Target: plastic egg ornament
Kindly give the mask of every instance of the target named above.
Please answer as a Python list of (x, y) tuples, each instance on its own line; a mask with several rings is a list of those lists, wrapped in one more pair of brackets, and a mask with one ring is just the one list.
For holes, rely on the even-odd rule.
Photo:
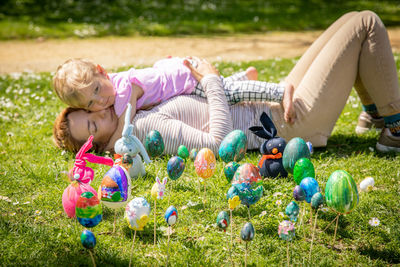
[(150, 205), (145, 198), (141, 197), (136, 197), (128, 203), (125, 209), (125, 218), (128, 223), (129, 228), (140, 231), (144, 229), (145, 226), (149, 220), (149, 215), (151, 210)]
[(99, 224), (102, 219), (102, 207), (96, 195), (90, 192), (84, 192), (79, 198), (76, 205), (76, 215), (79, 222), (82, 226), (90, 228), (95, 226)]
[(301, 182), (301, 180), (307, 177), (310, 177), (315, 178), (315, 171), (314, 166), (310, 160), (311, 159), (306, 158), (302, 158), (298, 160), (297, 161), (294, 166), (293, 171), (293, 175), (295, 182), (299, 185)]
[(87, 183), (83, 183), (75, 181), (74, 180), (64, 191), (62, 197), (62, 203), (64, 210), (68, 217), (72, 218), (75, 217), (76, 213), (76, 205), (77, 201), (83, 192), (90, 192), (97, 196), (97, 192)]
[(255, 231), (253, 226), (251, 222), (248, 222), (242, 227), (240, 235), (242, 240), (247, 242), (253, 240), (255, 235)]
[(287, 144), (283, 153), (282, 160), (283, 165), (286, 171), (289, 173), (293, 174), (293, 172), (294, 166), (297, 161), (298, 160), (302, 158), (310, 158), (310, 151), (307, 145), (304, 140), (298, 137), (291, 139)]
[(208, 179), (209, 178), (214, 174), (216, 166), (216, 159), (214, 154), (211, 149), (206, 148), (202, 148), (198, 153), (194, 162), (194, 164), (197, 175), (204, 179)]
[(165, 220), (169, 226), (175, 225), (178, 219), (178, 213), (177, 209), (173, 206), (170, 206), (166, 211), (164, 217)]
[(345, 214), (350, 212), (357, 206), (359, 201), (359, 197), (358, 193), (357, 186), (350, 174), (343, 170), (337, 170), (331, 174), (326, 184), (325, 190), (325, 194), (326, 202), (327, 206), (331, 208), (340, 214)]
[(194, 161), (197, 155), (198, 151), (196, 148), (194, 148), (190, 151), (190, 155), (189, 156), (192, 161)]
[(247, 150), (247, 137), (243, 131), (239, 130), (235, 130), (231, 132), (223, 139), (223, 140), (220, 145), (219, 150), (218, 152), (221, 159), (226, 163), (233, 161), (238, 162), (242, 159), (243, 159)]
[(185, 168), (185, 163), (183, 159), (181, 157), (177, 156), (174, 156), (170, 158), (167, 164), (167, 171), (168, 175), (171, 180), (177, 180), (182, 174)]
[(300, 202), (305, 200), (306, 196), (305, 192), (304, 191), (300, 186), (301, 185), (296, 185), (293, 191), (293, 196), (295, 200)]
[(285, 210), (286, 215), (288, 215), (291, 221), (296, 221), (299, 213), (299, 207), (297, 203), (293, 201), (287, 205), (287, 206)]
[(279, 225), (278, 230), (278, 234), (281, 239), (288, 241), (292, 241), (295, 236), (295, 229), (294, 225), (291, 221), (283, 220)]
[(92, 249), (95, 247), (96, 243), (96, 239), (94, 233), (89, 230), (85, 229), (80, 236), (82, 245), (87, 249)]
[(243, 205), (249, 206), (255, 203), (261, 198), (263, 193), (262, 178), (259, 172), (257, 167), (250, 163), (243, 163), (237, 170), (232, 180), (232, 185), (236, 190)]
[(318, 183), (314, 178), (310, 177), (306, 177), (301, 181), (300, 186), (304, 191), (306, 196), (306, 202), (309, 203), (311, 202), (311, 199), (314, 194), (320, 191), (320, 189)]
[(318, 192), (314, 194), (311, 199), (311, 206), (313, 209), (317, 209), (321, 207), (324, 203), (324, 196), (319, 192)]
[(149, 132), (145, 138), (144, 143), (145, 148), (148, 154), (152, 157), (160, 156), (163, 153), (164, 149), (164, 144), (163, 139), (160, 133), (156, 130), (153, 130)]
[(125, 206), (130, 197), (131, 193), (131, 179), (127, 170), (121, 166), (115, 165), (105, 174), (99, 187), (98, 193), (100, 199), (104, 205), (110, 208), (117, 208)]
[(229, 225), (230, 223), (230, 219), (228, 213), (226, 211), (222, 211), (218, 214), (217, 218), (216, 223), (217, 221), (217, 226), (223, 230), (226, 231), (226, 229)]
[(182, 145), (181, 144), (178, 148), (177, 155), (182, 158), (185, 159), (187, 159), (189, 156), (189, 152), (186, 146)]
[(224, 172), (226, 179), (230, 184), (236, 171), (239, 167), (240, 165), (238, 163), (234, 162), (229, 162), (224, 168)]
[(312, 154), (313, 154), (314, 151), (312, 143), (308, 141), (309, 142), (306, 142), (307, 145), (309, 149), (311, 155)]
[(374, 178), (372, 177), (368, 177), (364, 179), (360, 184), (360, 190), (364, 192), (368, 192), (372, 190), (374, 186), (375, 182), (374, 183)]

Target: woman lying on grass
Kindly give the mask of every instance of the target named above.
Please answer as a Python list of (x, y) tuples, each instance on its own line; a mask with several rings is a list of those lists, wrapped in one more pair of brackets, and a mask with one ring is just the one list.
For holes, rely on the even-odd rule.
[[(285, 80), (287, 84), (282, 102), (278, 103), (265, 102), (261, 103), (248, 102), (229, 106), (225, 97), (218, 71), (203, 60), (196, 69), (188, 63), (194, 77), (200, 82), (206, 93), (207, 100), (196, 96), (178, 96), (162, 103), (150, 110), (138, 111), (132, 122), (135, 126), (134, 133), (140, 140), (144, 140), (146, 134), (152, 130), (159, 130), (164, 140), (166, 153), (171, 154), (176, 152), (179, 145), (184, 145), (189, 149), (207, 147), (217, 152), (219, 145), (225, 136), (234, 129), (241, 129), (248, 136), (248, 149), (258, 149), (263, 140), (250, 133), (247, 128), (259, 124), (259, 117), (264, 110), (270, 115), (278, 130), (278, 135), (288, 140), (297, 136), (313, 143), (314, 147), (326, 146), (328, 139), (354, 85), (363, 105), (363, 111), (359, 117), (357, 131), (361, 132), (374, 127), (384, 127), (376, 147), (380, 152), (400, 151), (400, 91), (395, 63), (387, 33), (383, 23), (375, 13), (368, 11), (347, 13), (331, 25), (312, 45), (300, 59)], [(121, 135), (124, 115), (120, 122), (111, 109), (95, 112), (67, 108), (57, 117), (54, 129), (54, 140), (60, 148), (75, 151), (93, 134), (98, 151), (112, 151), (115, 142)]]

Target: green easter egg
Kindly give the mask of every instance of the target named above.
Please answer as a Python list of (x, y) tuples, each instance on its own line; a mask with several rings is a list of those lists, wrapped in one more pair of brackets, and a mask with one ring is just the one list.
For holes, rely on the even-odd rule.
[(284, 150), (282, 158), (282, 162), (284, 167), (287, 172), (293, 174), (293, 171), (295, 164), (299, 159), (304, 158), (310, 158), (310, 151), (306, 143), (303, 139), (297, 137), (292, 139), (287, 143), (287, 144)]
[(164, 144), (163, 139), (160, 133), (156, 130), (153, 130), (149, 132), (145, 138), (144, 143), (145, 148), (148, 154), (152, 157), (160, 156), (163, 153), (164, 149)]
[(220, 145), (219, 150), (218, 152), (220, 157), (223, 161), (227, 163), (233, 161), (238, 162), (242, 159), (243, 159), (247, 150), (247, 137), (243, 131), (239, 130), (235, 130), (231, 132), (223, 139), (223, 140)]
[(293, 171), (293, 176), (295, 181), (298, 185), (300, 184), (302, 179), (308, 177), (316, 178), (315, 177), (315, 172), (314, 167), (310, 159), (306, 158), (299, 158), (301, 159), (297, 160), (294, 166)]
[(182, 145), (181, 144), (178, 148), (177, 155), (178, 153), (178, 156), (184, 159), (188, 158), (189, 156), (189, 152), (186, 146)]

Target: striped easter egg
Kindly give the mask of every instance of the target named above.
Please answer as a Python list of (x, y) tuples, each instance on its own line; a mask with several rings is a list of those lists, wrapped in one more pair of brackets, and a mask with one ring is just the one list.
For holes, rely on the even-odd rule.
[(76, 205), (76, 216), (80, 224), (86, 227), (90, 228), (95, 226), (99, 224), (102, 219), (102, 208), (99, 200), (96, 195), (91, 192), (83, 192), (79, 198)]

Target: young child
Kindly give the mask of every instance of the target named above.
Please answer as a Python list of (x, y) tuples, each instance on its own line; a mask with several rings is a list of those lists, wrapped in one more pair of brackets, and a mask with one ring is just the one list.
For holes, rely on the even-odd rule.
[[(97, 111), (105, 109), (113, 105), (116, 114), (119, 118), (124, 111), (129, 101), (132, 106), (132, 111), (148, 108), (175, 96), (183, 94), (193, 94), (206, 97), (205, 93), (200, 84), (191, 74), (190, 69), (183, 64), (184, 59), (176, 57), (163, 59), (155, 63), (152, 68), (136, 69), (132, 68), (127, 71), (109, 74), (100, 66), (83, 59), (71, 59), (59, 66), (53, 79), (53, 84), (56, 92), (60, 99), (71, 107), (82, 108), (91, 111)], [(247, 70), (222, 79), (225, 92), (229, 105), (244, 101), (268, 101), (281, 102), (285, 87), (280, 84), (257, 81), (257, 71), (253, 66)], [(194, 67), (198, 64), (198, 59), (189, 59)]]

